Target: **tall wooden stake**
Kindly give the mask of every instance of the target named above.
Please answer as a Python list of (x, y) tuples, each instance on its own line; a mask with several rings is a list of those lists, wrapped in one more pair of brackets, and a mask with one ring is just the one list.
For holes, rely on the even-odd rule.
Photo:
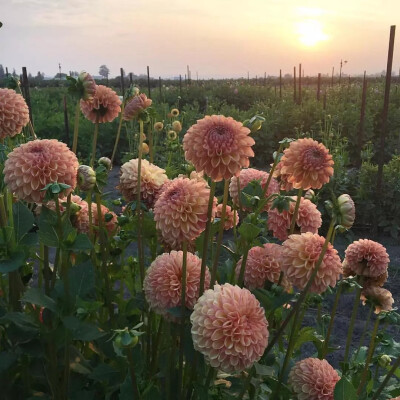
[(321, 85), (321, 73), (318, 73), (317, 90), (317, 101), (320, 101), (320, 97)]
[(133, 83), (133, 75), (131, 71), (129, 74), (129, 80), (131, 86)]
[(149, 66), (147, 66), (147, 77), (148, 93), (148, 97), (151, 98), (151, 92), (150, 83), (150, 79)]
[(358, 152), (357, 156), (358, 156), (357, 162), (358, 166), (361, 166), (361, 153), (363, 145), (364, 133), (364, 126), (365, 116), (366, 102), (367, 88), (366, 71), (364, 71), (363, 85), (362, 92), (361, 108), (360, 113), (360, 119), (358, 135)]
[(159, 89), (160, 99), (161, 101), (162, 91), (162, 81), (160, 75), (159, 78)]
[(332, 74), (331, 83), (331, 87), (333, 87), (334, 81), (334, 67), (332, 67)]
[(124, 71), (122, 67), (120, 69), (120, 77), (121, 89), (122, 95), (123, 97), (125, 93), (124, 78)]
[(298, 104), (301, 105), (302, 101), (302, 89), (301, 85), (302, 77), (302, 66), (300, 62), (299, 67), (299, 89)]
[(297, 90), (296, 85), (296, 67), (294, 67), (293, 86), (294, 84), (294, 103), (298, 102), (297, 101), (297, 99), (296, 90)]
[(69, 122), (68, 117), (67, 102), (65, 94), (63, 99), (64, 113), (64, 120), (66, 139), (66, 143), (69, 143)]
[(29, 114), (30, 120), (33, 126), (33, 120), (31, 102), (30, 98), (29, 83), (28, 78), (27, 71), (26, 67), (22, 67), (22, 69), (23, 75), (22, 73), (23, 78), (22, 83), (24, 90), (24, 92), (25, 100), (29, 109)]
[(279, 92), (280, 96), (281, 99), (282, 97), (282, 70), (280, 69), (279, 84), (280, 88)]

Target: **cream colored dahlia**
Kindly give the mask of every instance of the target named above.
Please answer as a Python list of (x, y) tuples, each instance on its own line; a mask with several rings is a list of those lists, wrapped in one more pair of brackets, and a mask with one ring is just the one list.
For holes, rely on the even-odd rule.
[[(154, 208), (154, 218), (156, 222), (156, 226), (165, 242), (175, 249), (180, 248), (184, 241), (190, 242), (196, 238), (204, 231), (207, 221), (208, 203), (210, 191), (205, 181), (201, 181), (185, 178), (176, 178), (169, 183), (163, 191), (156, 202)], [(214, 199), (214, 210), (216, 206), (216, 202)]]
[(0, 88), (0, 139), (3, 139), (7, 137), (13, 137), (21, 132), (23, 128), (29, 123), (29, 110), (24, 98), (13, 90)]
[(360, 297), (364, 304), (364, 306), (368, 298), (375, 306), (375, 313), (378, 314), (383, 311), (391, 311), (394, 300), (390, 291), (378, 286), (370, 286), (366, 288), (364, 287)]
[(384, 246), (374, 241), (366, 239), (361, 239), (349, 245), (345, 252), (345, 261), (350, 269), (356, 273), (357, 275), (369, 277), (376, 277), (380, 276), (386, 272), (389, 264), (389, 257)]
[(173, 109), (172, 109), (170, 113), (172, 117), (176, 117), (179, 116), (179, 110), (175, 108)]
[(152, 100), (147, 98), (147, 97), (144, 93), (140, 93), (142, 94), (133, 97), (126, 105), (124, 109), (123, 115), (123, 119), (127, 121), (138, 117), (140, 113), (144, 111), (147, 108), (151, 106), (152, 102)]
[[(271, 209), (268, 212), (268, 229), (273, 231), (273, 236), (283, 241), (287, 239), (292, 221), (295, 208), (296, 196), (292, 196), (293, 202), (289, 202), (289, 211), (283, 210), (281, 214), (277, 208)], [(296, 226), (301, 233), (309, 232), (314, 233), (318, 233), (318, 229), (321, 227), (322, 223), (321, 213), (317, 209), (316, 205), (309, 200), (301, 198), (296, 222)]]
[[(224, 226), (224, 230), (228, 230), (233, 228), (233, 227), (238, 225), (239, 221), (239, 217), (237, 211), (235, 214), (231, 207), (227, 205), (226, 208)], [(222, 204), (218, 204), (216, 208), (215, 218), (221, 218), (222, 216), (222, 210), (223, 206)]]
[(328, 149), (322, 144), (310, 138), (303, 138), (290, 143), (289, 148), (284, 150), (284, 154), (280, 162), (281, 164), (280, 173), (284, 175), (288, 175), (287, 182), (291, 183), (295, 189), (320, 189), (324, 184), (329, 182), (330, 178), (333, 174), (333, 167), (334, 163)]
[(233, 176), (238, 176), (241, 169), (249, 167), (249, 157), (253, 157), (254, 153), (251, 148), (256, 142), (249, 136), (250, 130), (230, 117), (225, 117), (221, 115), (208, 116), (198, 121), (185, 134), (183, 140), (183, 148), (185, 152), (185, 158), (193, 164), (197, 171), (203, 171), (215, 181), (220, 181), (224, 179), (229, 179)]
[(56, 182), (66, 184), (72, 187), (62, 193), (61, 197), (69, 193), (75, 188), (77, 181), (77, 177), (78, 161), (75, 155), (65, 144), (54, 139), (45, 139), (41, 140), (35, 140), (21, 145), (8, 154), (8, 158), (5, 163), (4, 172), (4, 180), (10, 191), (14, 192), (19, 199), (29, 202), (42, 202), (46, 192), (42, 190), (47, 184)]
[[(162, 186), (168, 179), (164, 169), (162, 169), (155, 165), (150, 163), (146, 160), (142, 158), (141, 167), (141, 200), (149, 208), (154, 208), (155, 199)], [(121, 170), (120, 183), (118, 187), (126, 201), (135, 201), (137, 197), (138, 160), (139, 159), (132, 159), (121, 166)]]
[(109, 88), (105, 86), (101, 85), (97, 85), (95, 94), (92, 100), (81, 100), (80, 103), (82, 112), (87, 119), (94, 123), (95, 123), (97, 118), (99, 123), (104, 123), (113, 121), (117, 117), (121, 110), (121, 101), (118, 96), (116, 92)]
[(182, 130), (182, 126), (180, 122), (181, 121), (174, 121), (172, 124), (172, 128), (175, 132), (179, 134)]
[[(266, 281), (273, 283), (278, 283), (281, 271), (282, 254), (283, 248), (282, 246), (277, 244), (268, 243), (263, 245), (263, 247), (254, 247), (249, 250), (245, 269), (244, 280), (244, 285), (251, 290), (264, 287)], [(236, 277), (238, 278), (240, 273), (243, 257), (241, 257), (236, 266)]]
[(178, 137), (176, 132), (172, 130), (169, 130), (167, 133), (167, 138), (169, 141), (173, 141), (177, 139), (177, 137)]
[(195, 349), (203, 354), (206, 360), (212, 367), (217, 368), (227, 373), (242, 371), (250, 367), (261, 358), (268, 343), (268, 324), (264, 311), (259, 302), (249, 290), (228, 284), (215, 285), (213, 289), (206, 290), (196, 303), (190, 318), (192, 325), (191, 332)]
[(153, 125), (155, 126), (153, 127), (155, 131), (161, 132), (163, 130), (164, 126), (163, 122), (157, 122)]
[[(233, 202), (237, 207), (239, 204), (239, 196), (238, 177), (240, 183), (240, 190), (244, 189), (250, 182), (255, 181), (260, 181), (260, 186), (264, 189), (269, 176), (267, 172), (251, 168), (241, 169), (239, 176), (237, 177), (232, 177), (229, 187), (229, 192)], [(269, 184), (268, 189), (265, 196), (268, 197), (274, 193), (279, 193), (279, 184), (273, 177)], [(268, 210), (270, 206), (270, 201), (265, 205), (264, 210)], [(244, 206), (243, 209), (247, 209)]]
[(322, 360), (315, 358), (307, 358), (296, 363), (291, 370), (289, 374), (288, 383), (297, 397), (298, 400), (334, 400), (334, 391), (336, 383), (341, 379), (336, 371), (326, 360)]
[[(325, 239), (319, 235), (308, 232), (297, 235), (290, 235), (288, 239), (283, 243), (282, 264), (281, 268), (289, 281), (300, 290), (304, 289), (315, 267), (320, 256)], [(326, 290), (328, 286), (334, 287), (339, 277), (342, 273), (342, 264), (337, 252), (330, 243), (329, 243), (318, 272), (311, 286), (310, 291), (314, 293), (321, 294)]]
[[(147, 302), (149, 303), (150, 307), (160, 314), (167, 315), (169, 309), (181, 305), (183, 252), (181, 251), (171, 251), (171, 253), (165, 253), (157, 257), (152, 263), (148, 269), (144, 281), (144, 290)], [(192, 310), (199, 297), (199, 292), (201, 265), (201, 259), (189, 252), (187, 253), (186, 278), (186, 307)], [(205, 288), (208, 289), (210, 282), (210, 273), (206, 267), (205, 284)]]
[(280, 187), (280, 190), (290, 192), (293, 188), (293, 184), (288, 181), (288, 177), (291, 175), (286, 174), (282, 174), (281, 167), (282, 169), (282, 163), (280, 160), (276, 166), (272, 176), (277, 179), (278, 179)]
[(344, 227), (344, 228), (349, 229), (353, 226), (355, 219), (355, 206), (354, 202), (351, 197), (347, 194), (342, 194), (337, 200), (339, 208), (339, 219), (338, 223)]

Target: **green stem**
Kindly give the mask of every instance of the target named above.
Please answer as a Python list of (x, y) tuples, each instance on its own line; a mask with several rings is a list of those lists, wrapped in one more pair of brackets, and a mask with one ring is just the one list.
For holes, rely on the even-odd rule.
[(214, 368), (210, 366), (209, 369), (206, 379), (205, 384), (205, 388), (207, 395), (207, 399), (208, 397), (208, 390), (210, 386), (211, 381), (214, 379), (215, 373), (216, 372)]
[(393, 376), (397, 369), (400, 365), (400, 355), (399, 355), (392, 367), (381, 384), (371, 400), (378, 400), (381, 393), (392, 376)]
[(92, 154), (90, 164), (91, 167), (93, 167), (96, 156), (97, 141), (99, 129), (99, 117), (97, 114), (96, 118), (95, 127), (93, 138), (92, 147)]
[(368, 314), (364, 327), (360, 340), (359, 344), (355, 357), (356, 359), (358, 355), (360, 351), (360, 350), (364, 343), (365, 336), (367, 332), (370, 322), (372, 314), (373, 309), (374, 311), (374, 306), (372, 305), (371, 304)]
[(116, 138), (112, 154), (111, 159), (111, 165), (113, 165), (113, 163), (117, 149), (120, 137), (121, 130), (122, 126), (123, 118), (124, 107), (124, 103), (123, 102), (121, 109), (120, 117), (119, 122)]
[(211, 288), (213, 287), (216, 280), (219, 259), (221, 247), (223, 236), (225, 222), (226, 210), (229, 188), (229, 180), (226, 179), (224, 182), (224, 190), (222, 207), (221, 216), (217, 241), (216, 251), (212, 269), (211, 276)]
[(298, 188), (297, 198), (295, 207), (291, 222), (290, 231), (289, 235), (293, 234), (294, 232), (297, 220), (298, 213), (302, 196), (302, 193), (303, 191), (301, 187), (299, 190)]
[(161, 318), (159, 324), (155, 342), (153, 348), (151, 367), (150, 371), (151, 371), (150, 375), (151, 377), (155, 374), (157, 365), (158, 357), (158, 349), (161, 337), (163, 325), (163, 318)]
[(154, 161), (154, 149), (153, 136), (153, 132), (151, 128), (149, 131), (149, 158), (150, 163), (153, 163)]
[(246, 240), (246, 246), (243, 253), (241, 266), (240, 270), (237, 284), (241, 287), (243, 287), (244, 281), (244, 277), (247, 260), (250, 247)]
[(79, 130), (79, 126), (80, 108), (80, 98), (77, 102), (75, 109), (75, 113), (74, 128), (73, 141), (72, 150), (76, 155), (77, 151), (78, 135)]
[(133, 399), (141, 399), (140, 393), (138, 387), (136, 377), (133, 357), (132, 350), (133, 349), (129, 348), (127, 350), (127, 355), (129, 366), (130, 373), (131, 377), (131, 382), (134, 396)]
[(211, 180), (210, 191), (208, 206), (207, 219), (206, 227), (204, 233), (203, 247), (201, 268), (199, 288), (199, 298), (203, 294), (204, 290), (205, 278), (207, 260), (207, 256), (209, 240), (211, 228), (211, 223), (213, 206), (216, 183)]
[(141, 221), (142, 223), (141, 216), (142, 213), (141, 208), (141, 175), (142, 153), (142, 149), (144, 129), (144, 124), (142, 120), (139, 120), (140, 131), (139, 134), (138, 162), (138, 167), (137, 190), (137, 195), (136, 214), (138, 218), (138, 249), (139, 269), (140, 273), (141, 283), (143, 286), (144, 277), (145, 273), (144, 268), (144, 262), (143, 255), (144, 257), (143, 248), (143, 243), (141, 231)]

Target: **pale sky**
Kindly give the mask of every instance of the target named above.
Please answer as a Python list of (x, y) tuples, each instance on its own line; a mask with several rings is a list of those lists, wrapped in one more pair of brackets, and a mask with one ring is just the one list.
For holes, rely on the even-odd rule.
[(148, 64), (152, 76), (171, 77), (186, 73), (186, 65), (189, 64), (194, 79), (198, 73), (200, 78), (246, 77), (249, 70), (250, 76), (279, 75), (279, 68), (284, 73), (292, 73), (293, 67), (301, 62), (306, 74), (331, 73), (332, 67), (338, 72), (341, 59), (349, 61), (342, 69), (347, 74), (375, 73), (386, 69), (386, 63), (390, 25), (398, 25), (393, 70), (398, 71), (400, 64), (400, 0), (322, 0), (318, 1), (284, 0), (102, 0), (0, 0), (0, 20), (4, 25), (0, 30), (0, 63), (12, 70), (13, 66), (19, 73), (23, 65), (34, 75), (40, 70), (49, 75), (56, 75), (60, 61), (63, 72), (85, 70), (94, 75), (98, 75), (99, 66), (104, 63), (110, 68), (112, 76), (119, 74), (119, 68), (123, 67), (126, 72), (145, 73)]

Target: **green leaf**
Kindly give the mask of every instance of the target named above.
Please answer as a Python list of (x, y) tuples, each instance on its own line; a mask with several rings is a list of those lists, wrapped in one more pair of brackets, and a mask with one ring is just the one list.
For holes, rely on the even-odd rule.
[(88, 341), (92, 341), (104, 336), (106, 333), (102, 331), (95, 325), (85, 322), (81, 321), (77, 318), (73, 316), (68, 316), (61, 319), (65, 327), (72, 332), (73, 339), (75, 340)]
[(41, 289), (37, 288), (32, 288), (25, 292), (25, 293), (21, 300), (32, 304), (38, 305), (38, 306), (46, 308), (55, 313), (57, 313), (57, 307), (56, 303), (53, 299), (46, 295), (44, 293)]
[(12, 323), (18, 327), (24, 330), (29, 331), (36, 331), (38, 328), (32, 316), (24, 313), (18, 312), (11, 312), (4, 315), (4, 316), (0, 318), (0, 323), (8, 323), (6, 322)]
[(95, 284), (95, 275), (93, 266), (90, 260), (86, 262), (72, 267), (68, 271), (69, 276), (70, 288), (70, 293), (71, 299), (75, 299), (78, 297), (84, 299), (94, 290)]
[(93, 380), (101, 382), (102, 381), (110, 381), (115, 382), (118, 378), (119, 372), (109, 365), (107, 364), (98, 364), (93, 370), (89, 376), (89, 378), (93, 379)]
[(69, 249), (73, 251), (80, 251), (91, 250), (93, 246), (88, 237), (86, 234), (78, 234), (72, 244), (68, 246), (68, 250)]
[(358, 398), (356, 390), (354, 387), (347, 378), (343, 376), (337, 384), (336, 384), (334, 392), (334, 400), (358, 400)]
[(24, 235), (28, 233), (33, 226), (34, 222), (34, 218), (31, 211), (21, 202), (16, 202), (13, 206), (14, 227), (17, 241), (18, 242), (22, 239)]
[(1, 374), (8, 371), (17, 360), (18, 358), (16, 354), (5, 351), (4, 351), (0, 353), (0, 374)]
[(238, 230), (241, 236), (249, 243), (250, 243), (258, 236), (261, 231), (261, 229), (253, 224), (243, 222)]
[(256, 371), (256, 372), (258, 375), (265, 376), (272, 376), (275, 374), (275, 370), (273, 367), (264, 365), (257, 363), (254, 364)]
[(18, 250), (15, 252), (10, 254), (10, 258), (8, 260), (4, 260), (0, 261), (0, 273), (6, 273), (11, 272), (16, 270), (20, 267), (25, 263), (25, 254), (22, 250)]
[(295, 343), (294, 348), (294, 350), (298, 350), (301, 346), (303, 344), (307, 342), (319, 342), (323, 341), (323, 338), (316, 333), (313, 327), (303, 327), (297, 334)]

